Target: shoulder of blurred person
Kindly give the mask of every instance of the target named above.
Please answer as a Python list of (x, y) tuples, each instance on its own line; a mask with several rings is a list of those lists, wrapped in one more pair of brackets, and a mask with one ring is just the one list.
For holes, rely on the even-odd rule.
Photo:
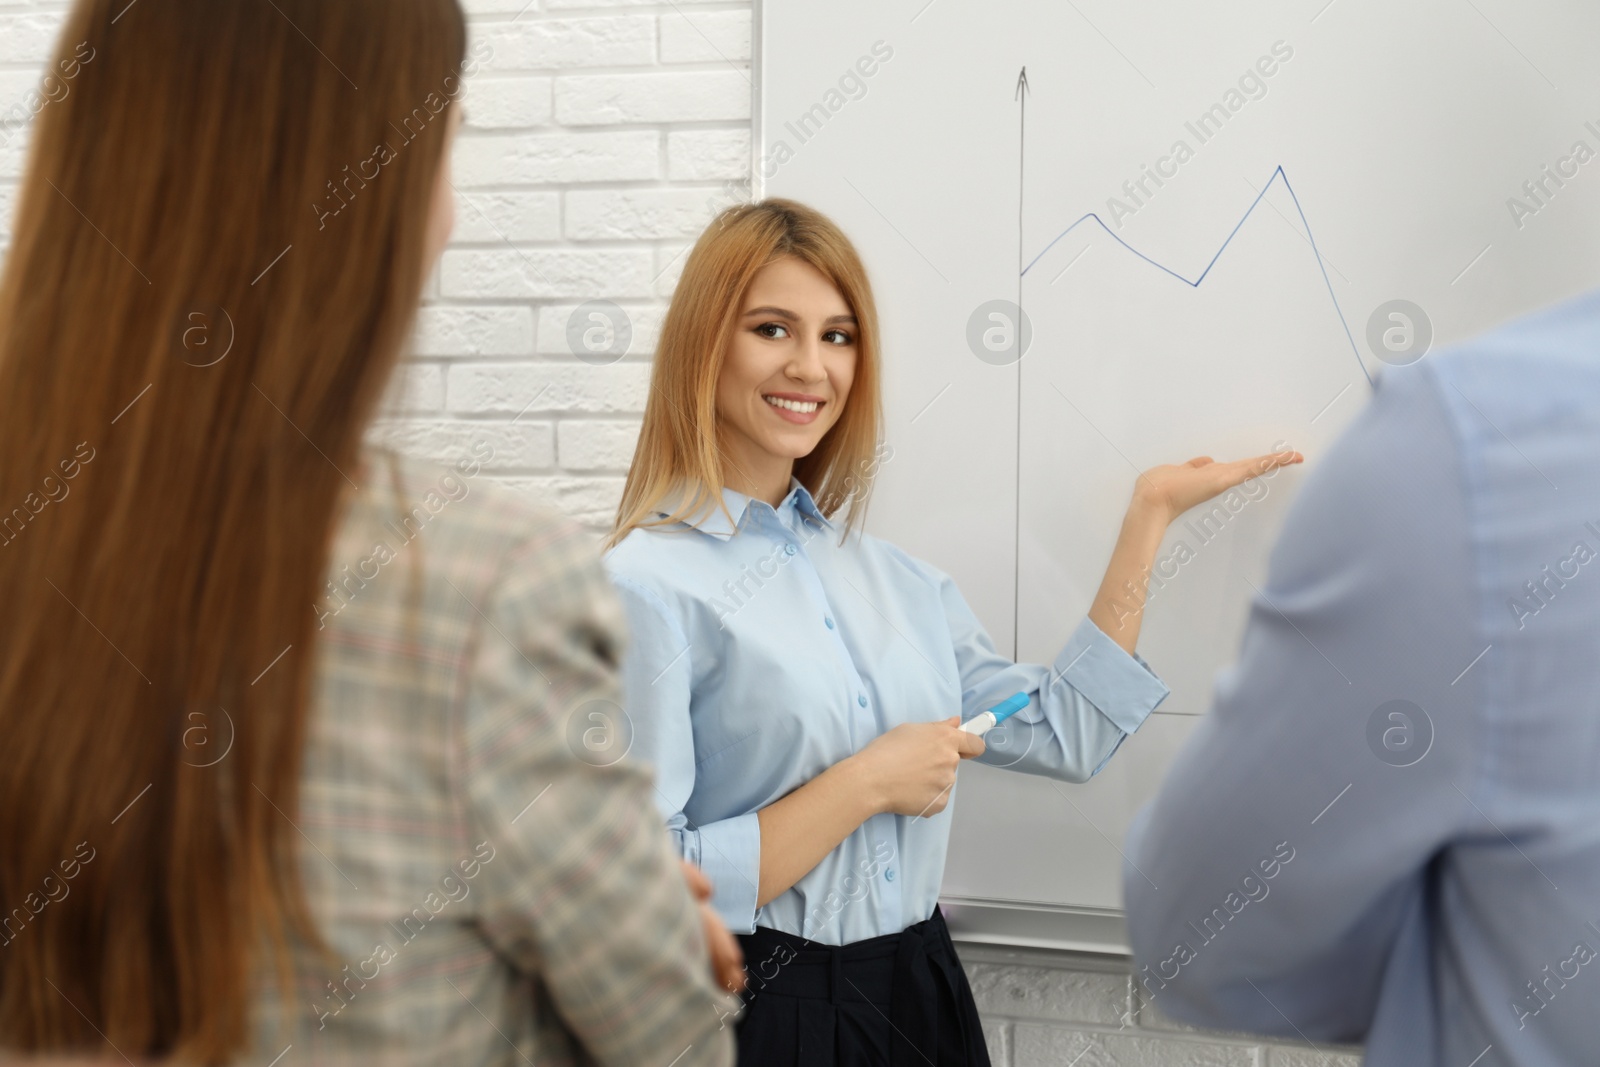
[[(1573, 995), (1555, 1002), (1539, 977), (1594, 956), (1553, 950), (1591, 936), (1583, 903), (1600, 893), (1600, 857), (1592, 830), (1600, 816), (1593, 769), (1600, 756), (1600, 723), (1591, 710), (1600, 675), (1594, 637), (1600, 630), (1600, 516), (1600, 290), (1563, 300), (1403, 366), (1384, 368), (1373, 399), (1306, 475), (1274, 545), (1268, 574), (1254, 599), (1236, 663), (1217, 675), (1212, 705), (1127, 833), (1122, 887), (1138, 979), (1166, 1016), (1185, 1024), (1365, 1044), (1369, 1063), (1464, 1064), (1491, 1045), (1519, 1063), (1578, 1062), (1600, 1032), (1596, 1017)], [(1267, 884), (1292, 859), (1294, 872)]]
[(1517, 434), (1502, 434), (1485, 421), (1497, 410), (1513, 415), (1520, 412), (1540, 412), (1557, 417), (1557, 421), (1528, 429), (1542, 429), (1558, 434), (1569, 430), (1589, 430), (1592, 421), (1580, 413), (1600, 418), (1600, 413), (1585, 405), (1600, 384), (1600, 361), (1594, 357), (1600, 350), (1600, 289), (1593, 289), (1533, 311), (1443, 349), (1417, 365), (1399, 371), (1408, 376), (1424, 370), (1435, 379), (1447, 406), (1454, 414), (1475, 416), (1474, 420), (1455, 419), (1463, 444), (1470, 448), (1479, 443), (1472, 422), (1504, 446), (1507, 437), (1521, 445)]

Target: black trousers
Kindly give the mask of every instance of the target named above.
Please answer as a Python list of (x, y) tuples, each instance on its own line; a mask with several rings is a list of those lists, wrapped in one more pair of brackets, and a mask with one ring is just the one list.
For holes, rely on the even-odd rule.
[(748, 976), (744, 1010), (736, 1024), (740, 1067), (991, 1067), (975, 1003), (938, 906), (932, 916), (898, 934), (875, 937), (835, 948), (760, 926), (752, 935), (739, 935)]

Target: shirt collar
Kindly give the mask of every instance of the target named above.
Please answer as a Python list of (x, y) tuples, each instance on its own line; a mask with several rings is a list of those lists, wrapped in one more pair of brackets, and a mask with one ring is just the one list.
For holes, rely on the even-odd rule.
[[(745, 515), (754, 498), (727, 487), (722, 487), (721, 495), (734, 524), (730, 527), (728, 520), (716, 506), (715, 500), (709, 500), (697, 516), (690, 516), (687, 522), (701, 531), (727, 541), (744, 525)], [(780, 505), (790, 504), (802, 514), (830, 530), (834, 529), (832, 522), (821, 512), (810, 493), (797, 477), (791, 475), (789, 493)], [(681, 483), (668, 492), (657, 505), (655, 512), (658, 516), (667, 516), (693, 496), (687, 483)]]

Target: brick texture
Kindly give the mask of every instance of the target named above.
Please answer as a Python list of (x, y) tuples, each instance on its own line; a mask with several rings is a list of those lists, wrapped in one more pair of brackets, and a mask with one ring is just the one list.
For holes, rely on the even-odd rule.
[[(372, 437), (421, 454), (443, 458), (466, 454), (474, 441), (487, 440), (496, 450), (486, 475), (568, 512), (599, 536), (612, 519), (637, 437), (660, 322), (689, 245), (750, 172), (752, 9), (749, 0), (635, 2), (618, 0), (464, 0), (476, 54), (487, 52), (463, 99), (468, 121), (456, 145), (451, 178), (457, 194), (456, 228), (434, 277), (428, 283), (414, 338)], [(0, 250), (9, 246), (10, 221), (31, 127), (26, 102), (39, 86), (69, 0), (0, 0)]]

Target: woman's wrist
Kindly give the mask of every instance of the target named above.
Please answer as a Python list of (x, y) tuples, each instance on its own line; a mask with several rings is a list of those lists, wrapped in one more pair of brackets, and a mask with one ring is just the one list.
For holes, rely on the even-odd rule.
[(1152, 530), (1163, 535), (1174, 518), (1165, 505), (1154, 500), (1136, 491), (1124, 515), (1123, 524), (1124, 531), (1144, 532)]
[(1104, 577), (1088, 614), (1096, 626), (1127, 652), (1132, 653), (1136, 645), (1142, 616), (1150, 570), (1172, 517), (1167, 505), (1137, 491), (1126, 512)]
[(1126, 511), (1113, 552), (1112, 569), (1131, 571), (1136, 575), (1143, 575), (1151, 566), (1173, 518), (1165, 506), (1140, 498), (1135, 498)]
[(838, 777), (842, 794), (850, 799), (856, 806), (854, 814), (859, 816), (858, 824), (887, 809), (887, 804), (877, 786), (877, 776), (872, 773), (869, 763), (863, 759), (863, 753), (859, 752), (828, 768), (823, 774)]

